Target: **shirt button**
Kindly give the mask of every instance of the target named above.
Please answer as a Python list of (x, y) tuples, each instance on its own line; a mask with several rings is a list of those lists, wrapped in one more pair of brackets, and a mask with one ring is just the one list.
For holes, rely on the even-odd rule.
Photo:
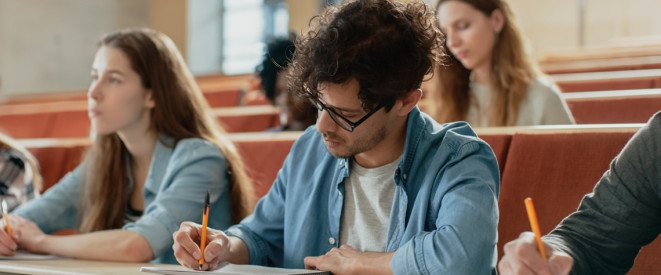
[(342, 194), (341, 191), (338, 190), (338, 196), (340, 196), (341, 198)]
[(407, 178), (407, 174), (403, 174), (403, 179), (406, 180)]
[(328, 241), (329, 241), (329, 244), (334, 245), (335, 243), (335, 239), (332, 237), (330, 237)]

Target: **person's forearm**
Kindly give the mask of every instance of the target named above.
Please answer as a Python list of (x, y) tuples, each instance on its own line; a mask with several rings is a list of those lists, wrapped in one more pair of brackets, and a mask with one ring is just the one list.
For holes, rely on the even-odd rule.
[(356, 266), (356, 270), (355, 274), (394, 274), (390, 265), (393, 257), (394, 252), (387, 252), (383, 253), (375, 252), (365, 252), (357, 259)]
[(39, 242), (38, 246), (34, 252), (52, 254), (66, 257), (83, 259), (96, 260), (133, 262), (145, 262), (151, 260), (154, 256), (151, 247), (145, 238), (133, 231), (116, 229), (118, 230), (108, 230), (76, 235), (60, 236), (47, 235)]
[(237, 237), (231, 236), (229, 238), (231, 244), (230, 253), (231, 254), (229, 262), (236, 264), (249, 264), (249, 252), (247, 246), (243, 241), (243, 240)]

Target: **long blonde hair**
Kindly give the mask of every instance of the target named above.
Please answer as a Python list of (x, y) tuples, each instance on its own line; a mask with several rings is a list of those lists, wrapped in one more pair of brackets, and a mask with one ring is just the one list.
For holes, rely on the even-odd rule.
[(32, 171), (33, 178), (32, 179), (32, 183), (35, 193), (40, 193), (43, 186), (43, 180), (41, 176), (40, 169), (38, 162), (34, 156), (25, 148), (13, 139), (6, 135), (0, 132), (0, 149), (10, 149), (19, 152), (24, 159), (27, 163)]
[[(193, 137), (205, 139), (217, 145), (222, 152), (227, 164), (227, 171), (231, 186), (232, 222), (236, 223), (252, 212), (254, 201), (254, 194), (250, 180), (244, 169), (244, 165), (236, 148), (224, 134), (223, 130), (210, 115), (210, 108), (183, 59), (172, 40), (164, 34), (148, 29), (128, 29), (107, 35), (100, 40), (98, 47), (110, 47), (121, 50), (129, 59), (133, 70), (140, 75), (143, 87), (151, 89), (156, 107), (151, 110), (151, 128), (176, 140), (174, 144), (165, 144), (174, 147), (179, 140)], [(124, 222), (124, 211), (129, 199), (127, 195), (129, 185), (126, 159), (127, 149), (116, 133), (98, 136), (86, 157), (85, 178), (85, 194), (83, 201), (82, 221), (79, 228), (82, 233), (116, 228), (120, 228)]]
[[(520, 102), (525, 99), (528, 85), (536, 78), (542, 74), (528, 52), (520, 30), (515, 23), (514, 17), (508, 4), (501, 0), (451, 0), (464, 2), (489, 16), (496, 10), (500, 10), (504, 16), (504, 22), (503, 27), (496, 40), (492, 56), (492, 80), (491, 87), (494, 97), (489, 108), (488, 114), (489, 118), (488, 122), (489, 126), (511, 126), (516, 124)], [(466, 119), (471, 100), (469, 93), (470, 73), (452, 54), (444, 44), (445, 57), (444, 64), (436, 67), (435, 72), (436, 86), (431, 94), (433, 103), (429, 106), (429, 111), (436, 120), (440, 122), (458, 121)], [(450, 0), (440, 0), (437, 4), (437, 8), (444, 2)]]

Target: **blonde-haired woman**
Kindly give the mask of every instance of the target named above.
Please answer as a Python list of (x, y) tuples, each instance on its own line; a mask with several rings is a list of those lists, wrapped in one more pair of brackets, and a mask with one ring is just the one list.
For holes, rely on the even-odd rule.
[(445, 51), (448, 55), (445, 64), (436, 68), (430, 93), (431, 103), (427, 106), (429, 111), (436, 120), (443, 122), (465, 120), (475, 127), (494, 126), (511, 126), (553, 124), (573, 124), (574, 120), (558, 89), (550, 79), (542, 74), (526, 51), (521, 33), (516, 25), (510, 7), (503, 0), (440, 0), (437, 5), (437, 11), (440, 27), (446, 38)]
[(42, 179), (40, 175), (38, 163), (32, 154), (14, 140), (8, 136), (0, 133), (0, 199), (6, 201), (7, 211), (10, 211), (19, 205), (24, 203), (39, 196), (42, 185)]
[[(46, 192), (42, 197), (16, 209), (11, 219), (15, 242), (4, 232), (0, 233), (0, 254), (11, 255), (18, 246), (36, 253), (46, 253), (75, 258), (118, 261), (149, 261), (176, 264), (172, 251), (172, 235), (183, 221), (193, 220), (200, 221), (205, 194), (208, 189), (211, 195), (210, 224), (223, 228), (238, 221), (252, 211), (252, 191), (241, 160), (234, 146), (221, 132), (208, 111), (209, 107), (174, 44), (167, 36), (149, 29), (128, 29), (104, 36), (99, 43), (91, 71), (91, 84), (88, 91), (88, 112), (96, 136), (94, 144), (82, 164)], [(65, 236), (45, 235), (56, 230), (77, 227), (80, 234)]]

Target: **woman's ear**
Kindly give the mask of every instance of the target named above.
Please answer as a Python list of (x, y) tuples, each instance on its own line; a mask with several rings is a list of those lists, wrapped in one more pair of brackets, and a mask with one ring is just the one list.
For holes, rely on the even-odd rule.
[(504, 25), (505, 21), (505, 16), (501, 9), (496, 9), (491, 13), (490, 18), (493, 29), (496, 33), (500, 33)]
[(155, 102), (153, 96), (153, 90), (149, 89), (147, 91), (146, 89), (145, 102), (145, 107), (151, 109), (155, 107)]

